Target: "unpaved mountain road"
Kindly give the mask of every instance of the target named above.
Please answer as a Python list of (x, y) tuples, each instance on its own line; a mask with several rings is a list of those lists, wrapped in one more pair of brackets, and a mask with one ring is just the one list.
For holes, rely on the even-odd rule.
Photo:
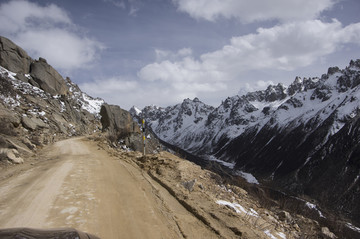
[(83, 138), (70, 139), (58, 142), (43, 149), (39, 154), (42, 158), (50, 159), (28, 166), (30, 168), (0, 181), (0, 228), (28, 227), (45, 229), (71, 227), (105, 238), (184, 238), (217, 238), (218, 236), (188, 211), (162, 187), (152, 179), (134, 164), (114, 158), (106, 151), (98, 146), (96, 142)]

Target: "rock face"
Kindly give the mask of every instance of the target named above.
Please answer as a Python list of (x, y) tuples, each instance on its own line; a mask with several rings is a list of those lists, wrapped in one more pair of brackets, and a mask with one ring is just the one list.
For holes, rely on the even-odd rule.
[(132, 117), (128, 111), (121, 109), (118, 105), (113, 105), (103, 104), (100, 111), (101, 118), (101, 122), (103, 131), (108, 131), (110, 135), (114, 136), (117, 139), (126, 136), (130, 135), (132, 133), (140, 133), (139, 126), (133, 121)]
[(127, 111), (122, 109), (117, 105), (113, 105), (103, 104), (100, 111), (102, 128), (103, 132), (107, 132), (109, 140), (116, 146), (120, 146), (124, 148), (130, 148), (130, 149), (143, 152), (144, 148), (144, 141), (143, 137), (145, 136), (145, 148), (146, 153), (150, 153), (157, 152), (160, 148), (160, 144), (156, 137), (154, 137), (153, 133), (146, 128), (145, 132), (141, 130), (138, 123), (136, 122), (140, 120), (136, 117), (133, 118), (131, 114)]
[(29, 73), (30, 67), (32, 60), (24, 50), (5, 37), (0, 36), (0, 65), (12, 72), (16, 73), (27, 74)]
[[(29, 57), (25, 51), (21, 48), (8, 39), (0, 36), (0, 65), (11, 72), (18, 74), (17, 78), (23, 81), (28, 82), (34, 86), (39, 88), (52, 95), (63, 95), (69, 92), (66, 82), (60, 74), (42, 58), (39, 58), (39, 60), (35, 61)], [(30, 74), (32, 78), (25, 77), (24, 74)]]
[(359, 152), (360, 142), (357, 136), (360, 122), (360, 60), (350, 62), (349, 66), (341, 70), (336, 67), (331, 68), (320, 78), (303, 78), (297, 77), (291, 85), (287, 87), (282, 84), (270, 86), (265, 90), (227, 98), (218, 108), (212, 108), (202, 103), (198, 99), (186, 100), (181, 104), (167, 108), (145, 107), (140, 115), (146, 119), (148, 124), (159, 138), (165, 141), (206, 159), (213, 159), (225, 161), (234, 167), (234, 173), (241, 169), (254, 175), (259, 179), (271, 182), (272, 186), (295, 195), (307, 195), (318, 200), (321, 205), (347, 216), (359, 222), (360, 209), (358, 203), (360, 199), (360, 156)]
[(35, 82), (30, 82), (34, 85), (37, 86), (46, 92), (50, 93), (52, 95), (62, 95), (67, 94), (69, 90), (64, 79), (62, 77), (56, 70), (49, 65), (47, 63), (45, 59), (41, 58), (39, 60), (32, 63), (31, 62), (30, 69), (30, 74)]
[(6, 38), (0, 37), (1, 45), (0, 53), (1, 57), (0, 76), (0, 119), (1, 123), (0, 132), (1, 164), (5, 161), (16, 163), (21, 163), (23, 158), (25, 158), (32, 154), (33, 150), (42, 145), (71, 136), (89, 134), (100, 129), (100, 107), (105, 102), (101, 99), (94, 99), (83, 92), (68, 78), (65, 80), (43, 59), (35, 61), (28, 57), (26, 53), (19, 47)]

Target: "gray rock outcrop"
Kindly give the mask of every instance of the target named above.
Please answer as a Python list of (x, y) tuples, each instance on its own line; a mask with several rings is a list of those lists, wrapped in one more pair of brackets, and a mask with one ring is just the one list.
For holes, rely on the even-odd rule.
[[(35, 61), (21, 48), (15, 44), (10, 40), (4, 37), (0, 36), (0, 65), (10, 71), (18, 74), (17, 78), (23, 81), (28, 82), (33, 85), (40, 88), (46, 92), (52, 95), (63, 95), (68, 94), (69, 90), (64, 79), (53, 67), (48, 64), (46, 60), (40, 57), (39, 60)], [(31, 78), (24, 77), (24, 74), (30, 74)]]
[(32, 60), (24, 50), (5, 37), (0, 36), (0, 65), (13, 72), (16, 73), (28, 74), (30, 69), (30, 65), (32, 61)]
[(100, 111), (101, 118), (101, 122), (103, 131), (107, 131), (111, 137), (118, 139), (125, 136), (129, 136), (132, 133), (140, 133), (139, 126), (133, 121), (132, 117), (128, 111), (121, 109), (118, 105), (113, 105), (103, 104)]
[(34, 118), (31, 118), (27, 116), (23, 116), (21, 120), (22, 124), (25, 128), (33, 131), (37, 129), (38, 128), (48, 128), (50, 127), (41, 120), (41, 119), (33, 117)]
[(52, 95), (64, 95), (68, 93), (68, 88), (65, 81), (59, 73), (51, 66), (47, 63), (45, 59), (41, 58), (39, 58), (39, 60), (32, 63), (31, 62), (30, 69), (30, 74), (35, 82), (29, 82), (37, 86), (46, 92), (50, 93)]

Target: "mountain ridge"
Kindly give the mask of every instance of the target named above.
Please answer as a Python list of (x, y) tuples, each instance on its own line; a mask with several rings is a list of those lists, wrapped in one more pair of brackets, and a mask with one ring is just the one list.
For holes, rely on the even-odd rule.
[[(360, 198), (356, 190), (360, 190), (359, 180), (360, 168), (358, 164), (360, 156), (355, 156), (360, 143), (347, 137), (353, 146), (346, 151), (344, 155), (353, 155), (351, 166), (345, 158), (337, 166), (321, 164), (325, 171), (323, 181), (328, 181), (342, 186), (334, 186), (340, 190), (335, 192), (323, 186), (310, 185), (317, 182), (311, 175), (322, 172), (313, 165), (319, 164), (319, 159), (327, 161), (329, 152), (325, 149), (330, 145), (329, 141), (335, 141), (349, 125), (355, 124), (358, 120), (360, 100), (360, 60), (351, 60), (347, 68), (330, 67), (327, 73), (320, 77), (306, 78), (295, 77), (294, 82), (287, 87), (283, 84), (271, 85), (262, 91), (250, 92), (242, 96), (238, 95), (226, 99), (217, 107), (209, 107), (197, 99), (193, 101), (188, 99), (177, 105), (164, 108), (154, 107), (145, 107), (139, 117), (144, 117), (148, 125), (160, 139), (177, 146), (189, 152), (207, 159), (213, 157), (217, 160), (234, 163), (234, 171), (241, 170), (251, 173), (264, 182), (293, 194), (298, 195), (306, 194), (318, 200), (325, 206), (329, 208), (333, 207), (354, 220), (358, 220), (359, 210), (356, 203)], [(334, 204), (333, 196), (340, 198), (345, 195), (349, 199), (346, 211), (340, 200)], [(202, 117), (196, 123), (194, 116), (203, 111)], [(342, 144), (332, 145), (338, 151), (342, 151)], [(335, 183), (331, 177), (339, 178)], [(321, 195), (332, 195), (331, 199)], [(346, 169), (354, 173), (346, 174)], [(320, 152), (325, 152), (323, 156), (319, 156)], [(315, 195), (317, 190), (322, 193)], [(194, 107), (202, 105), (201, 109)]]

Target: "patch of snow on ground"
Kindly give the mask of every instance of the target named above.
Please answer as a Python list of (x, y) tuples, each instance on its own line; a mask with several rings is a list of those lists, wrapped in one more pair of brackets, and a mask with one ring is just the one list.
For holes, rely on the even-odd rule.
[(61, 107), (60, 111), (61, 113), (66, 111), (66, 107), (64, 102), (62, 101), (60, 101)]
[(258, 180), (251, 174), (249, 173), (244, 172), (240, 170), (238, 170), (235, 172), (235, 176), (236, 175), (243, 177), (248, 183), (256, 184), (259, 184)]
[(278, 236), (279, 236), (283, 239), (286, 239), (286, 235), (285, 234), (281, 232), (277, 232)]
[(248, 211), (243, 207), (239, 204), (237, 203), (233, 203), (223, 200), (220, 200), (216, 201), (217, 204), (227, 206), (235, 210), (236, 213), (244, 213), (251, 216), (256, 217), (258, 217), (258, 213), (253, 209), (251, 207), (249, 211)]
[(21, 105), (20, 104), (17, 100), (16, 100), (10, 97), (4, 97), (2, 94), (0, 97), (1, 101), (2, 99), (4, 103), (12, 108), (14, 108)]
[(208, 160), (217, 162), (224, 166), (229, 168), (232, 169), (234, 168), (235, 164), (235, 163), (226, 162), (218, 159), (214, 156), (212, 155), (210, 156), (209, 156)]
[(321, 212), (319, 209), (318, 210), (316, 205), (309, 202), (306, 202), (306, 206), (309, 208), (317, 211), (320, 217), (325, 218), (325, 217)]
[(358, 232), (359, 234), (360, 232), (360, 228), (356, 227), (350, 223), (346, 223), (346, 226), (351, 229)]
[(10, 71), (5, 68), (0, 66), (0, 74), (5, 77), (9, 77), (10, 79), (15, 80), (16, 73)]
[(270, 230), (265, 230), (264, 232), (269, 238), (274, 239), (278, 239), (278, 238), (271, 234)]
[(99, 114), (100, 112), (101, 106), (104, 102), (103, 100), (97, 99), (93, 99), (89, 97), (89, 96), (84, 93), (83, 94), (83, 99), (85, 104), (82, 104), (82, 109), (83, 109), (91, 113), (92, 114)]

